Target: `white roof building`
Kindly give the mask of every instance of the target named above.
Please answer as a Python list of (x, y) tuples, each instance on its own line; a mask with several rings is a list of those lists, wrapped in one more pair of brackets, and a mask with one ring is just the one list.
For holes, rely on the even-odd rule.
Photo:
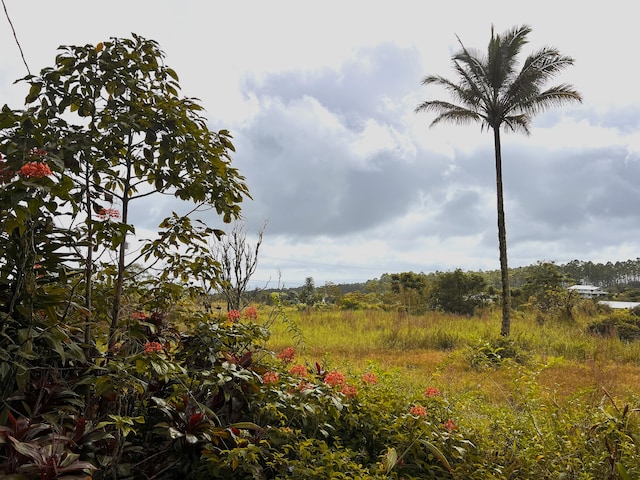
[(607, 295), (607, 292), (604, 291), (599, 287), (591, 285), (573, 285), (567, 289), (575, 291), (584, 298), (594, 298)]
[(636, 307), (640, 306), (640, 302), (636, 302), (614, 301), (599, 301), (598, 304), (605, 305), (613, 309), (632, 309)]

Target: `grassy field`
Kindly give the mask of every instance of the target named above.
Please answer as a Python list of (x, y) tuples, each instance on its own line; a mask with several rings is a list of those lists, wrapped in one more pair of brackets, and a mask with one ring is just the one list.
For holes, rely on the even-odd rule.
[[(613, 397), (625, 401), (640, 393), (640, 342), (624, 342), (612, 337), (595, 336), (587, 333), (585, 327), (589, 319), (579, 319), (571, 323), (549, 321), (541, 324), (531, 317), (521, 314), (514, 315), (511, 337), (507, 343), (499, 339), (500, 312), (488, 312), (479, 317), (468, 318), (434, 312), (421, 316), (412, 316), (394, 312), (321, 310), (300, 311), (291, 309), (284, 311), (287, 321), (276, 320), (271, 327), (272, 335), (268, 347), (274, 352), (293, 345), (301, 357), (309, 363), (326, 361), (335, 367), (358, 373), (372, 366), (382, 371), (394, 372), (405, 387), (419, 391), (432, 384), (453, 396), (478, 395), (487, 402), (499, 405), (509, 404), (524, 374), (535, 384), (539, 395), (560, 402), (568, 400), (577, 395), (592, 397), (592, 402), (600, 402), (605, 390)], [(496, 355), (513, 358), (496, 369)]]

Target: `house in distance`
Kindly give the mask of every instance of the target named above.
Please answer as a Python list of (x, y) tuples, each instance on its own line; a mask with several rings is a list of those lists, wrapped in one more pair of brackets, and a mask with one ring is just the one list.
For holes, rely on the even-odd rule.
[(595, 298), (602, 297), (608, 295), (608, 293), (604, 291), (599, 287), (591, 285), (574, 285), (567, 288), (570, 290), (576, 291), (581, 297), (586, 298)]

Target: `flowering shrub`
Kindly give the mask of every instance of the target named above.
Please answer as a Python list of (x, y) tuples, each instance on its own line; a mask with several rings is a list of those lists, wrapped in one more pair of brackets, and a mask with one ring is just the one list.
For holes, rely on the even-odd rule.
[(440, 391), (438, 388), (434, 387), (427, 387), (424, 392), (424, 396), (428, 398), (432, 398), (437, 396), (440, 395)]
[(347, 397), (350, 398), (354, 398), (356, 397), (358, 392), (356, 387), (352, 385), (348, 384), (345, 384), (342, 388), (341, 393)]
[(291, 367), (289, 371), (289, 374), (300, 377), (306, 377), (308, 372), (305, 366), (301, 364), (299, 364)]
[(324, 381), (327, 385), (334, 386), (341, 386), (345, 384), (346, 380), (344, 374), (335, 370), (330, 372), (325, 376)]
[(248, 306), (244, 311), (244, 318), (247, 320), (257, 320), (258, 316), (258, 312), (255, 306)]
[(144, 346), (144, 353), (146, 354), (162, 352), (163, 348), (161, 344), (157, 342), (146, 342)]
[(412, 415), (416, 416), (425, 417), (427, 414), (426, 408), (423, 406), (419, 405), (415, 405), (410, 408), (409, 413)]
[(262, 379), (263, 383), (268, 384), (277, 383), (279, 378), (279, 376), (277, 372), (273, 371), (268, 371), (263, 375)]
[(239, 311), (237, 310), (231, 310), (227, 312), (227, 318), (230, 322), (234, 322), (240, 319), (241, 315)]
[(453, 431), (458, 429), (458, 427), (455, 421), (451, 419), (448, 419), (445, 423), (444, 421), (443, 428), (446, 430), (450, 433)]
[(373, 373), (371, 372), (367, 372), (362, 375), (362, 379), (364, 383), (369, 384), (377, 384), (378, 382), (377, 376)]
[(276, 355), (277, 357), (285, 363), (289, 363), (292, 362), (295, 357), (295, 351), (292, 347), (288, 347), (283, 350)]
[(52, 175), (52, 172), (49, 166), (46, 163), (34, 161), (33, 162), (29, 162), (21, 167), (21, 168), (18, 172), (19, 175), (28, 178), (42, 178), (49, 175)]

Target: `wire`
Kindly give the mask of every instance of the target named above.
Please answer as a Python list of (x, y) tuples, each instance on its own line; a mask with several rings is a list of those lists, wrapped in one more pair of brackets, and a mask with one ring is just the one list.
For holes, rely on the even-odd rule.
[(19, 41), (14, 27), (10, 17), (8, 13), (6, 5), (4, 0), (2, 0), (2, 3), (6, 17), (12, 30), (14, 38), (18, 47), (23, 62), (26, 68), (29, 75), (31, 75), (31, 72), (25, 58), (23, 50)]

